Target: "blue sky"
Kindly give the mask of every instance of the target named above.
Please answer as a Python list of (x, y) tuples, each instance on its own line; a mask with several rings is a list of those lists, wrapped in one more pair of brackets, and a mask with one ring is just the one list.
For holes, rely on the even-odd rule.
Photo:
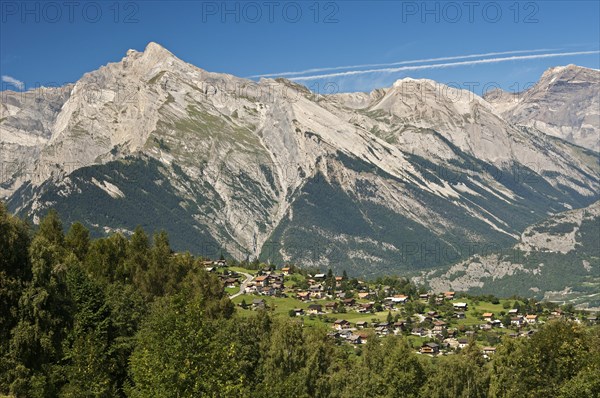
[[(322, 91), (327, 83), (334, 82), (325, 90), (342, 91), (364, 91), (386, 86), (403, 77), (428, 78), (481, 92), (484, 86), (497, 85), (512, 91), (518, 91), (535, 81), (550, 66), (573, 64), (600, 69), (600, 1), (550, 1), (528, 2), (458, 1), (454, 2), (370, 1), (271, 1), (242, 2), (202, 1), (169, 2), (153, 1), (104, 1), (92, 2), (80, 1), (71, 6), (64, 2), (26, 2), (1, 0), (0, 5), (0, 73), (3, 77), (2, 89), (14, 89), (21, 81), (25, 89), (41, 85), (53, 85), (76, 81), (84, 74), (106, 63), (120, 60), (131, 47), (142, 51), (149, 41), (158, 42), (182, 59), (210, 71), (230, 73), (242, 77), (329, 68), (338, 69), (287, 75), (312, 88)], [(430, 61), (439, 58), (468, 56), (472, 57)], [(366, 64), (380, 64), (375, 67), (356, 66)], [(311, 76), (337, 74), (316, 79)], [(497, 62), (485, 61), (492, 58), (503, 58)], [(408, 62), (399, 66), (386, 64)], [(451, 64), (441, 69), (438, 64)], [(372, 69), (388, 69), (364, 73)]]

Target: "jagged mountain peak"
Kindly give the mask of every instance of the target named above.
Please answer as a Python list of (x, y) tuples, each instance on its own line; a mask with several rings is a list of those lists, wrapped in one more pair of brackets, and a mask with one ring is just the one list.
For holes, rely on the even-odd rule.
[(126, 53), (126, 58), (138, 58), (142, 56), (158, 59), (171, 58), (169, 57), (177, 58), (174, 54), (167, 49), (161, 45), (155, 42), (149, 42), (143, 51), (139, 51), (135, 49), (129, 49)]
[(573, 64), (567, 64), (569, 65), (558, 66), (552, 67), (547, 69), (542, 75), (542, 77), (549, 75), (565, 74), (572, 73), (596, 73), (600, 72), (600, 70), (592, 68), (585, 67)]
[(600, 151), (600, 70), (573, 65), (568, 65), (551, 68), (545, 71), (538, 82), (530, 88), (522, 92), (512, 93), (496, 90), (485, 94), (485, 98), (505, 119), (512, 123), (534, 128), (541, 131), (595, 151)]

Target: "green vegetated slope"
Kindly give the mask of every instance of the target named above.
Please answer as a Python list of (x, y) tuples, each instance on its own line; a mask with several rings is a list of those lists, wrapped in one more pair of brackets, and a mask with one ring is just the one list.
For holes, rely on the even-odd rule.
[[(211, 235), (205, 225), (195, 222), (193, 216), (199, 212), (211, 214), (219, 204), (209, 184), (198, 183), (193, 200), (184, 200), (173, 185), (186, 176), (176, 174), (179, 169), (175, 165), (169, 170), (152, 158), (140, 158), (132, 157), (126, 159), (80, 169), (74, 172), (59, 186), (47, 183), (35, 188), (35, 194), (39, 196), (41, 202), (63, 214), (66, 223), (80, 221), (90, 228), (94, 236), (100, 237), (111, 231), (131, 232), (137, 225), (151, 231), (165, 230), (170, 234), (173, 247), (179, 250), (189, 250), (198, 254), (213, 255), (220, 246)], [(12, 200), (8, 202), (9, 209), (19, 209), (20, 214), (32, 214), (31, 209), (21, 206), (18, 199), (22, 195), (14, 195)], [(105, 186), (106, 181), (119, 190), (112, 195), (98, 185)], [(34, 190), (29, 184), (21, 188), (24, 195), (30, 190)]]
[(526, 229), (517, 245), (503, 250), (492, 250), (473, 257), (446, 270), (440, 270), (433, 272), (427, 277), (432, 285), (440, 289), (447, 288), (466, 290), (475, 294), (522, 295), (585, 306), (596, 307), (600, 306), (600, 219), (597, 202), (588, 207), (561, 213), (550, 217)]
[[(530, 270), (537, 269), (539, 273), (519, 273), (513, 277), (498, 279), (484, 279), (484, 288), (470, 290), (475, 293), (493, 292), (500, 295), (527, 295), (557, 301), (561, 301), (595, 307), (600, 306), (600, 218), (596, 218), (589, 220), (584, 220), (576, 233), (577, 245), (575, 249), (567, 253), (540, 251), (528, 253), (517, 250), (510, 255), (520, 259), (525, 268)], [(539, 229), (540, 232), (559, 231), (572, 231), (575, 226), (567, 224), (557, 224), (545, 231)]]

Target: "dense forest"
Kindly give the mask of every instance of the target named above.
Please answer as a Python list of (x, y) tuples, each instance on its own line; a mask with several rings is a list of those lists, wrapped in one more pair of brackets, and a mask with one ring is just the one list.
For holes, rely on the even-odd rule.
[(173, 253), (165, 232), (155, 234), (151, 239), (140, 227), (129, 238), (119, 234), (93, 240), (84, 226), (74, 222), (65, 233), (59, 215), (51, 210), (35, 230), (11, 214), (0, 203), (0, 394), (17, 397), (364, 397), (600, 397), (600, 329), (566, 321), (550, 321), (530, 338), (505, 339), (491, 360), (485, 359), (474, 341), (458, 354), (434, 358), (416, 354), (403, 337), (395, 336), (371, 339), (360, 348), (335, 343), (323, 328), (305, 326), (294, 318), (277, 317), (267, 311), (258, 311), (249, 316), (239, 316), (216, 275), (205, 272), (200, 259), (186, 253)]

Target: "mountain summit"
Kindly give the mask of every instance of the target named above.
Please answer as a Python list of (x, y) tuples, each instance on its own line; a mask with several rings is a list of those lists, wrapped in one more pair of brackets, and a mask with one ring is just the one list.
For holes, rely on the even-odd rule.
[(523, 92), (511, 94), (498, 90), (490, 93), (484, 97), (496, 107), (507, 120), (516, 124), (534, 127), (546, 133), (598, 152), (600, 148), (600, 70), (581, 67), (574, 65), (549, 68), (534, 86)]
[[(429, 80), (402, 79), (390, 87), (363, 93), (317, 95), (286, 79), (252, 81), (225, 74), (211, 73), (183, 61), (156, 43), (150, 43), (142, 53), (130, 50), (122, 60), (86, 74), (74, 85), (38, 92), (4, 93), (0, 126), (0, 155), (5, 166), (0, 186), (11, 210), (36, 220), (51, 207), (56, 207), (68, 221), (81, 219), (98, 234), (114, 231), (129, 233), (136, 225), (169, 231), (174, 248), (211, 256), (225, 254), (239, 259), (259, 257), (264, 260), (343, 269), (359, 275), (428, 269), (451, 264), (487, 247), (512, 247), (526, 227), (553, 213), (586, 206), (598, 199), (600, 188), (599, 154), (546, 134), (539, 124), (523, 125), (512, 119), (519, 112), (506, 110), (467, 91), (454, 89)], [(588, 73), (574, 75), (562, 89), (565, 94), (595, 84)], [(581, 102), (573, 114), (586, 113)]]

